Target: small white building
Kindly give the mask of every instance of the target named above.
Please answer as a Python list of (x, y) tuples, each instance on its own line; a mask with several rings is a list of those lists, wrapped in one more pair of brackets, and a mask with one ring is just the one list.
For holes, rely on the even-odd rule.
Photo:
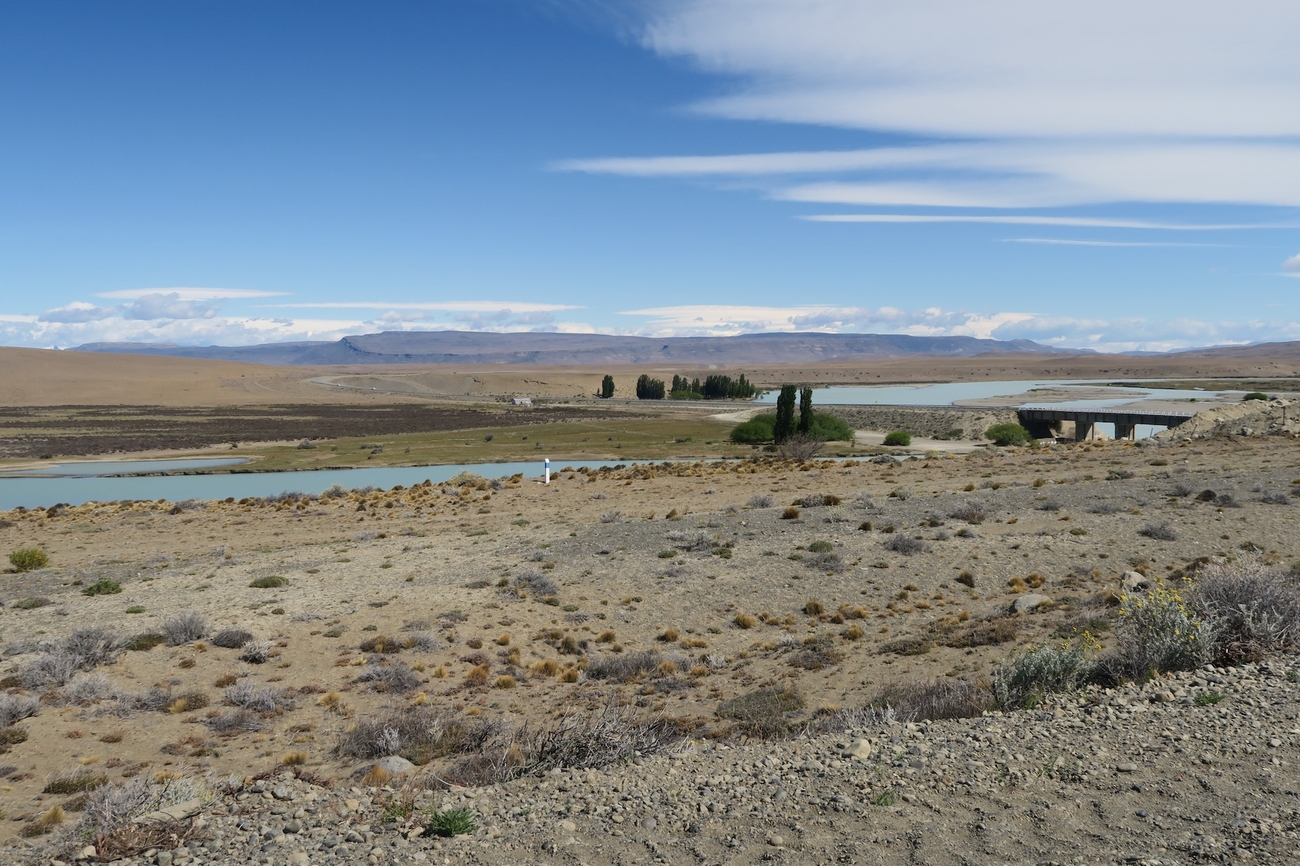
[(530, 397), (514, 397), (512, 400), (512, 405), (530, 407), (532, 406), (532, 401)]

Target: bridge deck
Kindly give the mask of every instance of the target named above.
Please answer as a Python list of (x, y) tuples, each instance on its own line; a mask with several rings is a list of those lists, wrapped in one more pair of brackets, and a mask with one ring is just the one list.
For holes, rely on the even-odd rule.
[(1121, 407), (1098, 409), (1068, 409), (1045, 406), (1023, 406), (1015, 409), (1025, 421), (1073, 421), (1086, 424), (1101, 423), (1115, 423), (1123, 425), (1148, 425), (1170, 427), (1176, 427), (1198, 414), (1193, 411), (1173, 411), (1153, 412), (1149, 410), (1126, 410)]

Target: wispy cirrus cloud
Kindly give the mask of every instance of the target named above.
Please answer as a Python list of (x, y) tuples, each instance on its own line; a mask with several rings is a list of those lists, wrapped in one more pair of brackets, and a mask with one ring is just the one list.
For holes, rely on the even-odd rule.
[(1030, 225), (1063, 227), (1138, 229), (1166, 231), (1214, 231), (1260, 229), (1283, 229), (1299, 227), (1286, 224), (1219, 224), (1162, 222), (1113, 218), (1058, 217), (1031, 214), (1011, 215), (933, 214), (898, 214), (874, 213), (870, 214), (846, 214), (808, 215), (800, 218), (808, 221), (832, 223), (895, 223), (904, 224), (959, 223), (999, 225)]
[[(1209, 0), (1048, 4), (1019, 0), (977, 4), (924, 0), (901, 4), (875, 0), (682, 0), (654, 8), (642, 31), (642, 44), (661, 56), (686, 60), (726, 81), (724, 94), (694, 103), (690, 110), (713, 117), (847, 128), (913, 136), (913, 144), (838, 151), (642, 156), (566, 160), (553, 166), (562, 170), (644, 177), (743, 179), (777, 200), (853, 206), (949, 208), (1052, 208), (1113, 202), (1300, 206), (1300, 57), (1290, 36), (1300, 28), (1300, 6), (1276, 0), (1229, 8)], [(1145, 230), (1145, 224), (1121, 223), (1112, 227)], [(797, 175), (823, 175), (823, 179), (795, 181)]]
[(1113, 241), (1052, 238), (1028, 238), (1012, 238), (1002, 239), (1007, 243), (1095, 247), (1117, 247), (1121, 248), (1130, 247), (1138, 248), (1149, 247), (1223, 247), (1228, 245), (1214, 243), (1176, 242)]
[(731, 92), (696, 104), (696, 110), (716, 116), (965, 137), (1276, 137), (1300, 135), (1300, 97), (1294, 86), (1300, 67), (1293, 36), (1300, 27), (1300, 7), (1283, 0), (1227, 5), (1209, 0), (1152, 0), (1137, 5), (1120, 0), (1098, 0), (1085, 4), (1044, 4), (1026, 0), (1002, 0), (980, 4), (927, 0), (899, 4), (875, 0), (684, 0), (660, 8), (643, 30), (643, 44), (661, 55), (686, 59), (711, 72), (735, 77)]

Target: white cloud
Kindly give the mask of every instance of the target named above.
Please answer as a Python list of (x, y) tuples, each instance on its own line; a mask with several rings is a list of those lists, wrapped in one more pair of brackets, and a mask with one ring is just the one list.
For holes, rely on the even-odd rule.
[(83, 302), (74, 302), (63, 307), (48, 310), (40, 315), (40, 321), (63, 323), (83, 323), (118, 318), (130, 320), (201, 319), (214, 317), (218, 308), (213, 304), (181, 299), (177, 291), (168, 294), (154, 293), (141, 296), (131, 303), (106, 308)]
[(905, 214), (834, 214), (830, 215), (808, 215), (800, 218), (808, 221), (836, 223), (962, 223), (1016, 225), (1036, 225), (1062, 227), (1115, 228), (1173, 231), (1204, 231), (1294, 228), (1283, 224), (1211, 224), (1175, 223), (1105, 218), (1057, 217), (1034, 215), (1013, 215), (999, 216), (948, 214), (927, 215)]
[(244, 299), (270, 297), (285, 295), (285, 292), (220, 288), (195, 288), (177, 287), (175, 288), (149, 288), (116, 290), (96, 294), (100, 298), (132, 300), (155, 294), (174, 295), (182, 301), (193, 301), (227, 299)]
[(748, 305), (679, 305), (623, 311), (621, 315), (646, 317), (650, 321), (635, 331), (655, 336), (724, 336), (747, 333), (811, 331), (834, 333), (900, 333), (918, 336), (936, 336), (955, 335), (987, 338), (1001, 325), (1028, 317), (1032, 314), (1011, 312), (988, 315), (942, 310), (937, 308), (909, 311), (891, 307), (871, 308), (806, 305), (779, 307)]
[(1287, 0), (1226, 4), (1212, 0), (1096, 0), (1090, 3), (1046, 4), (1030, 0), (992, 0), (982, 3), (936, 0), (895, 3), (882, 0), (683, 0), (670, 5), (645, 29), (644, 43), (661, 55), (689, 58), (706, 70), (740, 79), (735, 92), (696, 106), (701, 111), (725, 117), (908, 131), (944, 136), (1178, 136), (1182, 137), (1287, 136), (1300, 134), (1300, 52), (1294, 51), (1294, 33), (1300, 29), (1300, 6)]
[(653, 336), (696, 336), (775, 332), (877, 333), (922, 336), (966, 336), (1003, 340), (1026, 339), (1053, 347), (1093, 349), (1100, 352), (1163, 351), (1200, 346), (1238, 344), (1275, 340), (1300, 340), (1300, 323), (1289, 321), (1203, 321), (1187, 318), (1167, 320), (1060, 316), (1018, 311), (984, 313), (936, 308), (909, 310), (891, 307), (870, 308), (817, 305), (775, 307), (712, 305), (684, 305), (625, 311), (622, 315), (646, 317), (650, 320), (630, 332)]
[(1147, 247), (1221, 247), (1228, 246), (1223, 244), (1202, 243), (1156, 242), (1130, 242), (1064, 239), (1056, 238), (1007, 238), (1003, 242), (1026, 244), (1059, 245), (1093, 247), (1134, 247), (1138, 248)]
[[(1064, 141), (1055, 138), (839, 151), (784, 152), (705, 156), (590, 159), (556, 163), (556, 169), (646, 177), (730, 177), (767, 178), (769, 195), (779, 200), (856, 205), (967, 207), (1048, 207), (1117, 201), (1250, 203), (1280, 206), (1300, 206), (1300, 144), (1265, 141)], [(789, 186), (776, 181), (794, 174), (867, 175), (867, 179), (824, 181)]]
[[(1300, 53), (1294, 50), (1293, 35), (1300, 27), (1300, 4), (1285, 0), (1224, 5), (1216, 0), (1108, 0), (1069, 4), (1014, 0), (967, 3), (951, 0), (678, 0), (659, 5), (643, 28), (642, 43), (664, 57), (685, 58), (726, 81), (727, 94), (695, 104), (694, 110), (716, 117), (896, 132), (928, 139), (927, 143), (845, 151), (658, 156), (569, 160), (555, 165), (557, 169), (648, 177), (749, 178), (775, 199), (845, 205), (1008, 208), (1053, 207), (1111, 202), (1224, 203), (1300, 207)], [(790, 185), (790, 175), (825, 174), (822, 180)]]
[(531, 313), (581, 309), (577, 306), (558, 304), (480, 300), (467, 300), (463, 301), (429, 302), (340, 301), (336, 302), (285, 303), (264, 306), (280, 308), (357, 309), (375, 309), (462, 312), (498, 312)]
[(1292, 274), (1300, 275), (1300, 253), (1284, 261), (1282, 267), (1283, 271)]

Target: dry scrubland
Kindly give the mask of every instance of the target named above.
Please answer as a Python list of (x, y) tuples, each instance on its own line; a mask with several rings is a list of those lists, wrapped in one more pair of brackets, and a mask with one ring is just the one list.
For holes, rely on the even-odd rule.
[[(228, 503), (118, 503), (3, 514), (3, 549), (42, 548), (48, 568), (3, 576), (0, 831), (12, 862), (98, 841), (98, 856), (141, 855), (136, 862), (400, 862), (448, 856), (468, 862), (1003, 862), (1196, 861), (1242, 856), (1282, 862), (1297, 855), (1300, 810), (1300, 661), (1247, 641), (1217, 646), (1214, 661), (1250, 662), (1122, 686), (1135, 656), (1118, 602), (1174, 612), (1215, 562), (1271, 574), (1270, 592), (1294, 592), (1288, 569), (1300, 556), (1291, 491), (1300, 474), (1300, 453), (1288, 437), (1154, 444), (1109, 443), (1002, 451), (904, 462), (752, 461), (560, 473), (549, 487), (524, 478)], [(434, 808), (470, 810), (478, 831), (446, 840), (416, 833)], [(195, 796), (200, 802), (99, 838), (87, 826)], [(1041, 667), (1026, 683), (995, 672), (1018, 652)], [(1085, 656), (1101, 684), (1040, 696), (1032, 685), (1074, 686)], [(159, 859), (152, 854), (170, 833), (193, 846)], [(1295, 637), (1295, 617), (1276, 625), (1280, 649)], [(1032, 708), (978, 716), (998, 702)]]

